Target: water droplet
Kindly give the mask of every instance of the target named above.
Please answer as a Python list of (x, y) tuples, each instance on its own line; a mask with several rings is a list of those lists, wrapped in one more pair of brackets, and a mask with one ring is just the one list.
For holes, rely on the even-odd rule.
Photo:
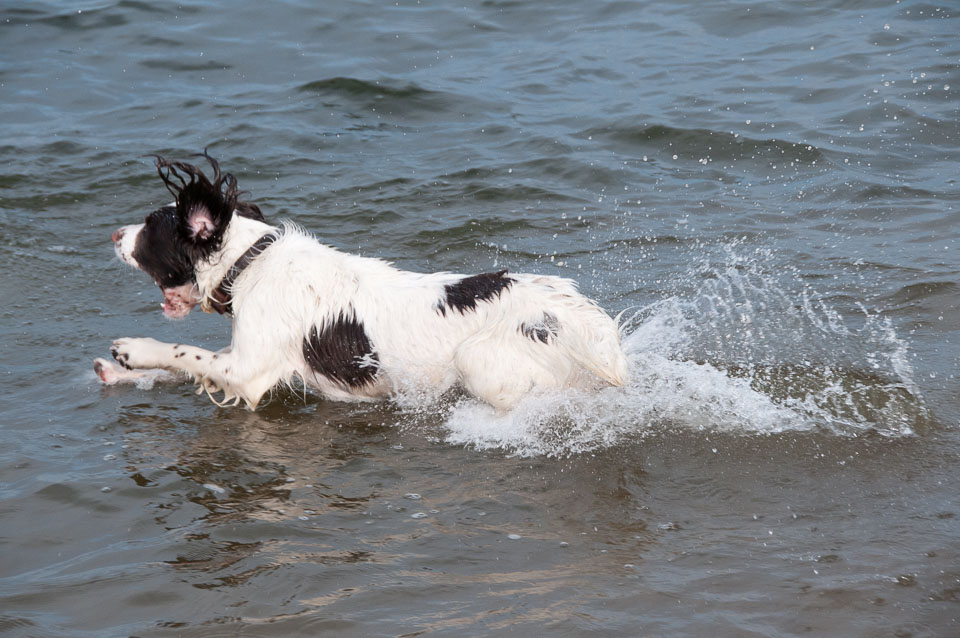
[(518, 534), (509, 534), (507, 539), (514, 540), (518, 540), (522, 538), (522, 536)]

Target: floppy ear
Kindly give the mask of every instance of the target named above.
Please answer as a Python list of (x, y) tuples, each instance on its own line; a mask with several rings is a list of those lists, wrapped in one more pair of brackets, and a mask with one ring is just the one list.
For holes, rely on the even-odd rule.
[(219, 164), (204, 152), (214, 171), (214, 182), (210, 181), (199, 168), (187, 163), (170, 161), (157, 157), (157, 170), (170, 192), (175, 195), (178, 221), (178, 235), (185, 244), (194, 260), (206, 258), (220, 247), (224, 233), (233, 216), (233, 212), (237, 205), (238, 192), (235, 178), (228, 174), (221, 174)]
[(216, 226), (212, 213), (203, 205), (194, 207), (188, 214), (186, 221), (191, 239), (198, 241), (205, 241), (212, 237), (216, 230)]

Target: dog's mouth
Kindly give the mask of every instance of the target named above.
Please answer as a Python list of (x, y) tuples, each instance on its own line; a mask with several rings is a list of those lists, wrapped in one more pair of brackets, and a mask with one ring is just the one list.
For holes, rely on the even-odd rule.
[(181, 319), (187, 316), (195, 305), (200, 301), (199, 292), (195, 284), (191, 283), (169, 288), (165, 288), (161, 286), (164, 298), (162, 305), (163, 314), (170, 319)]

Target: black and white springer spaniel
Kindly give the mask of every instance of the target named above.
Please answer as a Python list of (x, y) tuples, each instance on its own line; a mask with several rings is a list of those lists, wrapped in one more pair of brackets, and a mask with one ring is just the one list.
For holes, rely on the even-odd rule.
[(216, 353), (190, 345), (162, 343), (151, 338), (120, 338), (110, 350), (118, 364), (99, 358), (94, 370), (105, 383), (132, 381), (154, 368), (189, 375), (211, 396), (222, 391), (221, 405), (231, 400), (255, 409), (266, 393), (279, 384), (293, 384), (297, 378), (330, 399), (374, 401), (408, 389), (437, 396), (456, 384), (494, 407), (507, 410), (532, 391), (568, 388), (593, 389), (626, 383), (627, 364), (615, 321), (578, 291), (574, 282), (560, 277), (498, 272), (467, 276), (448, 273), (425, 274), (403, 271), (382, 260), (351, 255), (321, 244), (296, 225), (268, 226), (256, 205), (240, 201), (236, 178), (221, 172), (217, 161), (203, 153), (212, 166), (212, 180), (193, 164), (156, 158), (158, 173), (177, 201), (148, 215), (143, 224), (125, 226), (112, 233), (117, 255), (124, 262), (149, 274), (163, 291), (165, 316), (184, 318), (195, 305), (233, 317), (232, 345)]

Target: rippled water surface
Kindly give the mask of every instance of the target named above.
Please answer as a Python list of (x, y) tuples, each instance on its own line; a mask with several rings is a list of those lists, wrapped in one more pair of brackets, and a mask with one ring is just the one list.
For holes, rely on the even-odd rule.
[[(0, 290), (4, 298), (0, 453), (0, 634), (14, 636), (819, 636), (951, 636), (960, 633), (960, 382), (960, 256), (960, 13), (956, 5), (896, 0), (851, 2), (416, 2), (155, 3), (123, 2), (6, 2), (0, 10)], [(109, 234), (169, 199), (145, 153), (187, 158), (207, 146), (272, 220), (292, 219), (337, 248), (392, 260), (404, 269), (480, 272), (504, 268), (569, 276), (621, 320), (633, 378), (628, 387), (590, 395), (538, 396), (502, 416), (456, 392), (428, 406), (408, 396), (383, 405), (349, 405), (294, 392), (278, 393), (258, 412), (216, 407), (185, 385), (102, 387), (90, 369), (116, 336), (147, 336), (222, 348), (230, 338), (225, 320), (196, 313), (182, 323), (163, 320), (154, 284), (114, 260)]]

